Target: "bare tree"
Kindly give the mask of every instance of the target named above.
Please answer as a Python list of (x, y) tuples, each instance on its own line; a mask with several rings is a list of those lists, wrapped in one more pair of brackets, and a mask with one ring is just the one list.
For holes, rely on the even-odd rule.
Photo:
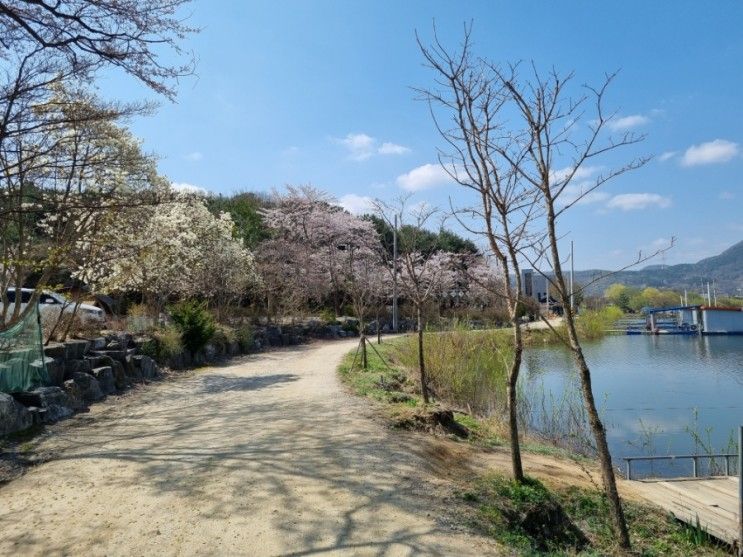
[(452, 259), (452, 254), (433, 251), (425, 251), (422, 245), (425, 234), (425, 227), (437, 213), (436, 209), (421, 204), (409, 210), (406, 205), (409, 197), (402, 197), (394, 206), (378, 200), (375, 203), (376, 213), (391, 226), (395, 215), (399, 217), (400, 231), (398, 235), (399, 255), (399, 269), (396, 262), (392, 262), (389, 271), (396, 274), (403, 296), (415, 307), (417, 322), (418, 354), (419, 375), (421, 386), (421, 394), (425, 405), (430, 402), (430, 393), (426, 372), (424, 346), (424, 332), (425, 326), (423, 311), (426, 304), (451, 285), (454, 278)]
[(89, 72), (104, 66), (119, 67), (158, 93), (173, 99), (178, 78), (192, 73), (194, 65), (192, 54), (185, 64), (164, 63), (161, 55), (167, 50), (183, 56), (180, 41), (196, 30), (186, 25), (178, 12), (191, 0), (1, 0), (0, 5), (0, 59), (7, 58), (9, 52), (24, 53), (35, 52), (42, 56), (50, 56), (76, 73)]
[(509, 92), (502, 79), (483, 61), (475, 58), (471, 52), (470, 27), (466, 26), (462, 45), (458, 52), (447, 51), (435, 35), (433, 45), (425, 46), (418, 37), (419, 46), (427, 65), (435, 72), (436, 87), (418, 90), (429, 104), (434, 123), (449, 149), (440, 151), (439, 159), (442, 166), (457, 184), (473, 192), (477, 200), (475, 206), (452, 208), (460, 223), (471, 232), (484, 237), (501, 270), (501, 282), (496, 293), (505, 301), (513, 331), (513, 357), (509, 364), (507, 383), (507, 406), (513, 477), (521, 483), (525, 480), (521, 459), (517, 402), (517, 388), (524, 345), (520, 323), (522, 304), (521, 253), (531, 241), (529, 227), (538, 209), (536, 190), (500, 152), (511, 145), (512, 141), (502, 123), (501, 109), (510, 101)]
[[(572, 98), (566, 90), (574, 75), (563, 76), (553, 70), (545, 77), (532, 65), (531, 78), (519, 79), (516, 66), (512, 66), (507, 74), (490, 63), (490, 68), (500, 77), (523, 123), (522, 130), (513, 136), (514, 142), (500, 150), (502, 155), (509, 160), (514, 171), (537, 190), (543, 211), (544, 225), (543, 242), (534, 245), (531, 254), (522, 251), (535, 264), (545, 257), (552, 271), (545, 274), (550, 282), (550, 291), (562, 305), (567, 335), (566, 343), (570, 350), (579, 373), (584, 402), (599, 458), (604, 488), (609, 502), (615, 533), (622, 548), (630, 549), (630, 539), (618, 491), (604, 426), (598, 412), (592, 388), (591, 375), (576, 329), (576, 315), (570, 303), (572, 293), (564, 275), (559, 245), (560, 240), (558, 220), (567, 210), (608, 181), (645, 164), (646, 158), (637, 158), (622, 166), (603, 172), (583, 186), (575, 184), (589, 163), (610, 152), (638, 143), (644, 137), (628, 133), (618, 138), (613, 138), (604, 133), (608, 123), (614, 115), (605, 112), (605, 95), (616, 74), (607, 75), (599, 88), (586, 86), (579, 98)], [(575, 131), (578, 122), (592, 103), (593, 119), (586, 123), (582, 137)]]

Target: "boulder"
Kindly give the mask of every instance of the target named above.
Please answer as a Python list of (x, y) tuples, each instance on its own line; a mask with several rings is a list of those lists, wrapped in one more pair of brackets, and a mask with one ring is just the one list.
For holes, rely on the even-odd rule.
[(64, 344), (58, 343), (51, 343), (44, 347), (44, 354), (46, 358), (51, 359), (61, 359), (63, 360), (66, 356), (66, 348)]
[(134, 358), (133, 356), (128, 356), (125, 358), (124, 367), (125, 373), (132, 381), (142, 382), (143, 378), (141, 368), (135, 365)]
[(107, 356), (115, 360), (125, 363), (126, 355), (126, 351), (122, 349), (123, 350), (95, 350), (90, 352), (89, 355), (94, 356)]
[(75, 373), (86, 373), (90, 374), (92, 371), (91, 361), (84, 359), (78, 359), (74, 360), (66, 360), (64, 364), (64, 379), (71, 379)]
[(61, 387), (64, 381), (65, 369), (65, 363), (63, 358), (47, 358), (45, 360), (46, 369), (51, 385)]
[(65, 349), (65, 358), (68, 360), (81, 360), (88, 349), (90, 343), (86, 340), (69, 340), (64, 343)]
[(81, 385), (72, 379), (68, 380), (64, 381), (62, 388), (67, 396), (70, 406), (73, 411), (83, 411), (87, 409), (87, 406), (84, 399)]
[(131, 357), (134, 367), (139, 369), (143, 378), (148, 380), (156, 378), (159, 373), (153, 359), (145, 355), (137, 355)]
[(4, 436), (13, 433), (27, 429), (33, 425), (33, 417), (26, 407), (21, 404), (11, 395), (4, 393), (0, 393), (0, 436)]
[(131, 386), (131, 380), (127, 376), (124, 369), (124, 365), (120, 362), (116, 360), (112, 360), (110, 365), (113, 374), (115, 386), (118, 391), (122, 391)]
[(53, 423), (74, 414), (72, 408), (73, 404), (66, 392), (62, 388), (55, 386), (48, 387), (40, 387), (32, 391), (17, 393), (13, 395), (19, 402), (28, 407), (35, 407), (44, 411), (39, 413), (40, 420), (44, 423)]
[(89, 340), (90, 344), (90, 349), (93, 350), (100, 350), (105, 348), (107, 342), (105, 338), (103, 337), (98, 337)]
[(112, 368), (107, 366), (92, 369), (92, 374), (97, 381), (102, 394), (107, 395), (116, 392), (115, 379), (113, 373)]
[[(98, 401), (104, 398), (104, 395), (97, 380), (91, 375), (87, 373), (75, 372), (71, 379), (75, 384), (79, 390), (79, 394), (84, 402), (93, 402)], [(68, 381), (66, 381), (64, 386), (67, 386)]]

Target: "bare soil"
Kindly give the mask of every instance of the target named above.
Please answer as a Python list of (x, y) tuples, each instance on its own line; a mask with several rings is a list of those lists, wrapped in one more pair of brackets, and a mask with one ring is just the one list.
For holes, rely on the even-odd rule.
[[(368, 402), (345, 393), (334, 372), (343, 355), (358, 341), (322, 342), (243, 358), (225, 366), (204, 369), (95, 405), (90, 412), (51, 427), (27, 449), (38, 464), (0, 490), (0, 554), (7, 555), (428, 555), (493, 555), (506, 553), (493, 542), (461, 528), (459, 500), (452, 492), (456, 482), (484, 465), (508, 463), (506, 451), (479, 458), (466, 444), (386, 428)], [(546, 474), (572, 476), (548, 459), (528, 457), (527, 470), (540, 465)]]

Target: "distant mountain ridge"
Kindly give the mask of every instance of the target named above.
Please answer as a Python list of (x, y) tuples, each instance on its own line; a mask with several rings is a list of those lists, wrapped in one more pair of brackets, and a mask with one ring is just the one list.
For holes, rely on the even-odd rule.
[[(601, 279), (586, 288), (587, 294), (600, 294), (612, 283), (622, 283), (629, 286), (701, 291), (708, 281), (714, 283), (718, 294), (735, 295), (743, 295), (743, 241), (740, 241), (718, 255), (706, 258), (691, 264), (663, 265), (650, 265), (641, 269), (624, 271), (616, 273)], [(575, 283), (586, 285), (611, 271), (594, 269), (575, 272)]]

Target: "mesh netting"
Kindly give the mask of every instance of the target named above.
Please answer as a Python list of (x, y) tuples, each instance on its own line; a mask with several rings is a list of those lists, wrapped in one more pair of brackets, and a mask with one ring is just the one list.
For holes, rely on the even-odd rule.
[(38, 305), (33, 311), (29, 311), (25, 318), (8, 329), (0, 330), (0, 392), (10, 393), (31, 390), (37, 387), (50, 384), (45, 365)]

